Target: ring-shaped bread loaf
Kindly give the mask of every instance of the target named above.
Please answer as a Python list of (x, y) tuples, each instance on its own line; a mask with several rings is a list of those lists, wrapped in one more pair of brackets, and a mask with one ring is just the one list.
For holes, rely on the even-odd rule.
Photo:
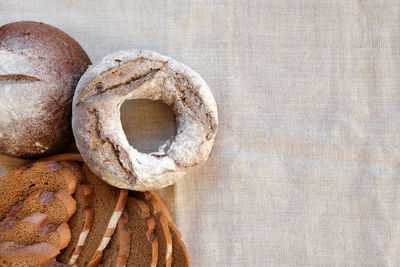
[[(174, 183), (176, 179), (184, 174), (187, 168), (200, 164), (207, 160), (211, 150), (217, 130), (218, 122), (216, 102), (206, 82), (194, 71), (185, 65), (173, 59), (148, 50), (127, 50), (117, 52), (104, 57), (99, 63), (90, 67), (82, 77), (77, 87), (73, 102), (73, 113), (72, 124), (77, 146), (84, 160), (91, 170), (108, 183), (116, 187), (141, 191), (162, 188)], [(177, 134), (160, 147), (158, 151), (148, 154), (140, 152), (129, 144), (122, 127), (120, 116), (120, 108), (123, 102), (131, 99), (140, 99), (159, 100), (169, 105), (175, 114), (177, 125)]]

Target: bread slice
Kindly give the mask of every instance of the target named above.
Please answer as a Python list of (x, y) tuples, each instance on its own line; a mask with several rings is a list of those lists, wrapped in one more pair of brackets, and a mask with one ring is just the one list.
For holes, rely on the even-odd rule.
[(71, 236), (71, 240), (68, 246), (57, 258), (61, 263), (67, 264), (74, 264), (79, 256), (80, 253), (84, 245), (92, 224), (94, 215), (93, 202), (93, 188), (91, 184), (86, 183), (78, 185), (76, 192), (74, 193), (74, 197), (77, 201), (77, 211), (71, 218), (68, 222), (69, 225), (72, 230)]
[(119, 219), (116, 231), (112, 237), (108, 246), (104, 251), (102, 259), (98, 266), (102, 267), (122, 267), (126, 266), (130, 251), (130, 240), (131, 232), (129, 226), (129, 221), (128, 214), (125, 209), (122, 214), (120, 219)]
[(70, 230), (68, 226), (65, 222), (57, 226), (53, 226), (48, 224), (47, 215), (42, 213), (35, 213), (21, 220), (16, 222), (10, 227), (10, 225), (4, 226), (0, 231), (0, 242), (14, 242), (21, 245), (30, 245), (34, 243), (42, 242), (46, 242), (58, 249), (63, 249), (68, 245), (70, 238)]
[(129, 197), (127, 203), (126, 208), (129, 218), (129, 226), (131, 230), (131, 237), (130, 254), (129, 254), (127, 266), (134, 267), (154, 267), (157, 265), (158, 255), (158, 241), (155, 232), (155, 222), (146, 203), (139, 199)]
[(67, 264), (61, 263), (57, 261), (54, 259), (51, 260), (47, 263), (42, 266), (45, 267), (79, 267), (75, 264)]
[(101, 260), (102, 252), (108, 244), (108, 243), (111, 238), (126, 202), (127, 196), (127, 191), (116, 188), (109, 185), (92, 173), (85, 164), (83, 168), (85, 180), (93, 186), (93, 202), (94, 214), (93, 223), (87, 237), (86, 241), (76, 262), (77, 266), (95, 266)]
[(12, 207), (6, 218), (0, 223), (0, 227), (8, 222), (8, 221), (13, 220), (17, 221), (22, 219), (27, 216), (34, 213), (43, 213), (47, 214), (48, 218), (48, 222), (51, 224), (60, 224), (68, 220), (74, 213), (76, 209), (76, 203), (72, 196), (63, 190), (54, 193), (43, 189), (31, 194), (28, 198)]
[(147, 191), (151, 196), (158, 204), (161, 208), (162, 210), (162, 212), (165, 216), (168, 222), (173, 223), (171, 224), (175, 225), (175, 223), (172, 215), (168, 207), (157, 191), (153, 190), (149, 191)]
[(175, 223), (168, 207), (161, 197), (158, 192), (153, 190), (154, 191), (148, 191), (148, 194), (150, 194), (152, 199), (154, 199), (161, 208), (162, 212), (167, 220), (172, 239), (172, 267), (183, 267), (190, 266), (190, 261), (186, 247), (184, 243), (181, 238), (181, 233), (177, 229)]
[(13, 206), (25, 199), (34, 192), (43, 189), (48, 191), (55, 192), (62, 190), (66, 191), (68, 194), (72, 194), (76, 190), (77, 178), (70, 168), (65, 167), (61, 164), (54, 161), (44, 161), (42, 162), (38, 162), (26, 165), (18, 169), (13, 170), (6, 174), (0, 181), (0, 219), (4, 219), (7, 214)]
[(118, 222), (122, 214), (122, 212), (126, 203), (127, 199), (128, 191), (126, 190), (120, 190), (119, 198), (113, 213), (108, 223), (108, 225), (105, 231), (101, 241), (92, 257), (87, 265), (89, 267), (93, 266), (97, 266), (101, 259), (103, 255), (103, 251), (107, 246), (108, 245), (110, 240), (114, 233)]
[(185, 245), (181, 239), (181, 233), (176, 229), (175, 225), (171, 222), (169, 223), (169, 227), (172, 237), (172, 266), (175, 267), (186, 267), (190, 266), (190, 261), (187, 250)]
[(67, 168), (69, 168), (76, 178), (77, 184), (79, 184), (83, 182), (84, 178), (83, 171), (81, 166), (79, 163), (72, 161), (56, 161), (60, 164)]
[(37, 161), (54, 161), (59, 163), (65, 167), (69, 167), (73, 173), (74, 173), (77, 178), (77, 180), (78, 184), (83, 182), (84, 178), (82, 168), (80, 164), (77, 162), (81, 162), (83, 161), (82, 156), (78, 153), (65, 153), (63, 154), (59, 154), (46, 157), (39, 160)]
[(59, 250), (55, 247), (47, 243), (39, 243), (28, 246), (19, 245), (13, 242), (4, 242), (0, 244), (0, 266), (28, 267), (32, 267), (43, 266), (46, 264), (59, 253)]
[(161, 201), (160, 202), (161, 197), (157, 193), (145, 192), (133, 192), (132, 190), (132, 195), (146, 202), (150, 209), (151, 214), (155, 221), (155, 231), (158, 241), (158, 258), (157, 267), (170, 267), (172, 262), (172, 239), (168, 225), (168, 220), (165, 214), (165, 208)]

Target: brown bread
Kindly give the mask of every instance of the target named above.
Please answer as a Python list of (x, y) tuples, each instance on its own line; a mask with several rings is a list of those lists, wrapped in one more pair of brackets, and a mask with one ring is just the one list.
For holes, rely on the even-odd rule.
[(181, 233), (178, 231), (173, 223), (169, 223), (169, 226), (172, 237), (172, 266), (175, 267), (189, 267), (190, 265), (190, 261), (187, 250), (185, 245), (181, 239)]
[(150, 191), (147, 193), (151, 195), (152, 199), (156, 200), (157, 204), (161, 207), (163, 213), (168, 222), (169, 229), (172, 237), (172, 267), (185, 267), (190, 266), (190, 261), (186, 247), (181, 238), (181, 233), (177, 229), (174, 221), (170, 211), (168, 207), (159, 194), (155, 191)]
[(72, 196), (62, 190), (54, 194), (54, 193), (43, 189), (38, 191), (31, 194), (28, 198), (12, 207), (6, 218), (0, 223), (0, 227), (8, 222), (8, 221), (13, 220), (17, 221), (22, 219), (27, 216), (34, 213), (45, 213), (48, 217), (48, 222), (51, 224), (55, 224), (57, 225), (68, 220), (74, 213), (76, 209), (76, 203)]
[(70, 160), (60, 161), (62, 160), (57, 160), (57, 162), (64, 166), (64, 167), (69, 168), (76, 178), (76, 180), (78, 184), (82, 183), (84, 179), (83, 172), (81, 165), (77, 162), (75, 162)]
[(79, 256), (81, 250), (84, 245), (92, 224), (94, 215), (93, 202), (93, 187), (87, 183), (78, 185), (76, 192), (74, 193), (74, 197), (77, 201), (77, 211), (71, 218), (68, 223), (72, 230), (71, 236), (71, 240), (68, 246), (57, 258), (61, 263), (70, 264), (74, 264)]
[(61, 263), (57, 261), (54, 259), (51, 260), (47, 263), (42, 266), (45, 267), (77, 267), (77, 265), (73, 264), (67, 264)]
[(15, 243), (11, 242), (4, 242), (0, 244), (0, 266), (26, 267), (33, 267), (44, 266), (59, 253), (59, 250), (55, 247), (47, 243), (39, 243), (28, 246), (19, 245)]
[(28, 21), (14, 22), (0, 27), (0, 98), (7, 104), (0, 105), (0, 151), (13, 156), (24, 157), (37, 157), (43, 155), (48, 155), (60, 151), (73, 141), (71, 125), (71, 116), (72, 108), (71, 101), (77, 84), (81, 76), (90, 64), (88, 56), (79, 44), (72, 38), (57, 28), (41, 23)]
[(47, 215), (42, 213), (35, 213), (21, 220), (8, 225), (3, 225), (3, 227), (0, 231), (0, 242), (14, 242), (21, 245), (30, 245), (34, 243), (42, 242), (46, 242), (50, 244), (59, 249), (65, 248), (68, 244), (70, 240), (70, 230), (68, 226), (65, 222), (57, 226), (49, 225), (47, 219)]
[(78, 266), (95, 265), (101, 260), (102, 255), (102, 251), (107, 246), (110, 239), (115, 230), (116, 225), (121, 215), (124, 206), (126, 202), (127, 191), (116, 188), (109, 185), (92, 173), (85, 164), (83, 168), (85, 180), (93, 186), (93, 197), (94, 217), (92, 226), (88, 235), (84, 246), (76, 262)]
[(53, 192), (56, 192), (60, 190), (64, 190), (69, 194), (71, 194), (76, 190), (77, 178), (70, 168), (65, 167), (61, 164), (54, 161), (45, 161), (43, 162), (38, 162), (26, 165), (11, 171), (4, 176), (0, 181), (0, 201), (0, 219), (4, 219), (12, 207), (25, 199), (34, 192), (42, 189)]
[(119, 219), (116, 231), (112, 237), (108, 246), (104, 251), (102, 259), (98, 266), (102, 267), (122, 267), (126, 266), (130, 251), (130, 240), (131, 234), (129, 226), (129, 221), (128, 214), (126, 210), (122, 214), (120, 219)]
[(158, 198), (158, 193), (157, 197), (153, 191), (153, 193), (146, 191), (148, 192), (132, 192), (131, 194), (136, 197), (146, 202), (146, 203), (150, 208), (151, 214), (155, 220), (156, 226), (155, 231), (158, 241), (158, 258), (157, 267), (170, 267), (172, 262), (172, 239), (168, 225), (168, 220), (164, 212), (165, 208), (160, 200), (162, 198)]
[(158, 255), (158, 241), (155, 232), (155, 223), (149, 208), (145, 202), (139, 199), (129, 197), (127, 203), (126, 207), (129, 218), (129, 226), (131, 230), (131, 247), (127, 266), (134, 267), (154, 267), (157, 265)]
[[(172, 184), (186, 173), (189, 168), (199, 165), (205, 162), (210, 154), (218, 126), (218, 119), (216, 102), (209, 87), (198, 73), (181, 63), (173, 59), (148, 50), (125, 50), (108, 55), (95, 65), (87, 70), (78, 83), (73, 101), (73, 107), (72, 126), (77, 147), (91, 170), (110, 184), (120, 188), (141, 191), (151, 190), (165, 187)], [(119, 108), (124, 101), (130, 99), (140, 99), (159, 100), (170, 106), (176, 116), (177, 122), (177, 135), (160, 146), (157, 152), (145, 154), (134, 149), (127, 141), (121, 125)]]

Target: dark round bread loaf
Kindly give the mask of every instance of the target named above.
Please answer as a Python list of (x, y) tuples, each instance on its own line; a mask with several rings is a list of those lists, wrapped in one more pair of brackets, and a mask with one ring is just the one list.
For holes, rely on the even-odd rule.
[(13, 156), (22, 157), (36, 157), (50, 154), (60, 151), (72, 142), (71, 116), (72, 100), (77, 82), (91, 63), (89, 58), (81, 46), (72, 38), (57, 28), (42, 23), (32, 22), (15, 22), (0, 27), (0, 152)]

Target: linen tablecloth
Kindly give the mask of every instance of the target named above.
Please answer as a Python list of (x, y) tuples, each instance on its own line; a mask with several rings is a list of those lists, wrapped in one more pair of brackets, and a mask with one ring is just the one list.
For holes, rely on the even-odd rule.
[[(174, 185), (161, 191), (172, 211), (188, 249), (193, 266), (400, 266), (400, 1), (391, 0), (258, 0), (252, 1), (200, 0), (186, 1), (90, 0), (39, 0), (35, 1), (1, 0), (0, 5), (0, 25), (19, 20), (39, 21), (58, 27), (73, 37), (83, 46), (94, 63), (107, 54), (121, 49), (142, 48), (153, 50), (181, 61), (196, 70), (209, 83), (218, 104), (220, 124), (214, 147), (209, 159), (203, 166), (194, 169)], [(131, 101), (122, 107), (122, 118), (125, 131), (131, 143), (143, 151), (153, 151), (175, 131), (173, 114), (166, 106), (146, 101)], [(23, 160), (0, 156), (0, 175), (22, 164)]]

